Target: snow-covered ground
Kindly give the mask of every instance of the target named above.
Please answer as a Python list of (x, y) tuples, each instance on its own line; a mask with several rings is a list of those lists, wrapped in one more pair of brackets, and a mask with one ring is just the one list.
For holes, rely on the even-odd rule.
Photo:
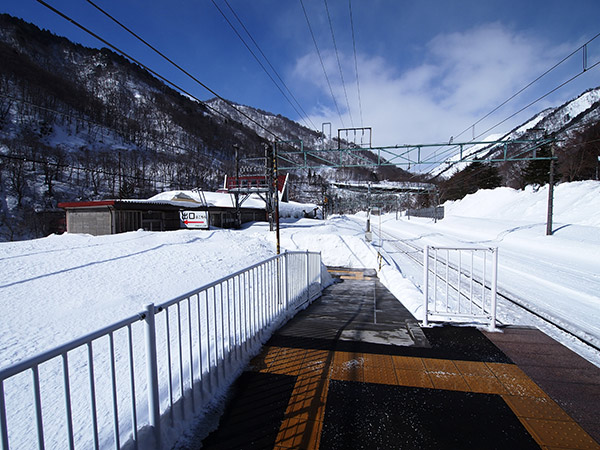
[[(149, 302), (161, 303), (275, 254), (275, 237), (266, 223), (256, 223), (237, 231), (215, 229), (207, 231), (184, 230), (160, 233), (140, 231), (111, 236), (63, 235), (28, 241), (0, 243), (0, 369), (138, 312)], [(382, 229), (400, 239), (408, 239), (417, 244), (451, 245), (469, 243), (483, 243), (500, 247), (499, 287), (570, 327), (574, 327), (600, 344), (600, 259), (600, 183), (588, 181), (558, 185), (555, 191), (554, 236), (545, 236), (546, 189), (517, 191), (505, 188), (479, 192), (457, 202), (446, 204), (446, 218), (436, 223), (428, 219), (382, 217)], [(292, 218), (283, 220), (281, 231), (282, 249), (320, 251), (325, 265), (377, 268), (377, 247), (364, 241), (364, 213), (352, 217), (335, 216), (325, 221)], [(420, 317), (422, 270), (399, 256), (395, 264), (382, 268), (381, 277), (398, 298)], [(538, 324), (525, 314), (501, 303), (499, 314), (503, 323)], [(599, 366), (600, 356), (551, 329), (552, 334)], [(289, 216), (294, 217), (294, 208), (302, 210), (302, 205), (287, 206)], [(100, 391), (96, 395), (110, 395), (110, 390)], [(373, 229), (377, 232), (378, 223), (373, 221)]]

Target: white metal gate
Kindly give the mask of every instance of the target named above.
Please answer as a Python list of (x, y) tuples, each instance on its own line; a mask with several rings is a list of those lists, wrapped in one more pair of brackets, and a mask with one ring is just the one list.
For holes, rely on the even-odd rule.
[(497, 294), (497, 273), (498, 247), (449, 247), (427, 246), (424, 249), (423, 263), (424, 271), (424, 305), (425, 311), (423, 325), (428, 326), (430, 320), (452, 321), (456, 322), (465, 321), (488, 321), (491, 329), (495, 329)]

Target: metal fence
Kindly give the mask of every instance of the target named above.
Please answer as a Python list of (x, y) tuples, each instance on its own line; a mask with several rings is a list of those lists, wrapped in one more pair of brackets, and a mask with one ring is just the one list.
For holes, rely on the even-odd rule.
[(433, 207), (414, 209), (410, 208), (406, 210), (406, 215), (409, 219), (412, 215), (414, 217), (418, 217), (433, 218), (437, 220), (442, 220), (444, 217), (444, 206), (436, 206), (438, 207)]
[(498, 248), (468, 247), (441, 247), (425, 246), (423, 263), (424, 273), (424, 325), (428, 326), (429, 320), (460, 321), (473, 321), (483, 320), (489, 322), (490, 328), (494, 329), (496, 320), (497, 276)]
[(156, 448), (173, 442), (181, 431), (176, 428), (195, 416), (224, 389), (262, 343), (265, 334), (322, 293), (320, 253), (286, 252), (196, 290), (159, 305), (149, 304), (140, 313), (0, 371), (0, 443), (2, 449), (29, 448)]

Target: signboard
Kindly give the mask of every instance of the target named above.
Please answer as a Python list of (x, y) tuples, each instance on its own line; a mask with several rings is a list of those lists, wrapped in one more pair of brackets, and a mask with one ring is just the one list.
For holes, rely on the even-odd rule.
[(198, 229), (209, 229), (209, 220), (208, 211), (180, 211), (180, 224), (181, 228)]

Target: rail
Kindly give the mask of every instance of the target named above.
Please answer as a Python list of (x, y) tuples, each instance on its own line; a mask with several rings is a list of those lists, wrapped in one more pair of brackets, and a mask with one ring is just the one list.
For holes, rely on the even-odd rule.
[(183, 429), (200, 411), (220, 394), (262, 344), (264, 338), (297, 310), (322, 294), (320, 253), (286, 252), (159, 305), (147, 304), (142, 312), (70, 342), (0, 370), (0, 445), (2, 450), (17, 448), (82, 448), (105, 449), (170, 447)]
[(428, 327), (430, 319), (434, 320), (438, 319), (454, 321), (465, 320), (487, 320), (491, 329), (496, 327), (497, 276), (498, 249), (485, 247), (441, 247), (425, 246), (423, 254), (423, 266), (424, 325)]

